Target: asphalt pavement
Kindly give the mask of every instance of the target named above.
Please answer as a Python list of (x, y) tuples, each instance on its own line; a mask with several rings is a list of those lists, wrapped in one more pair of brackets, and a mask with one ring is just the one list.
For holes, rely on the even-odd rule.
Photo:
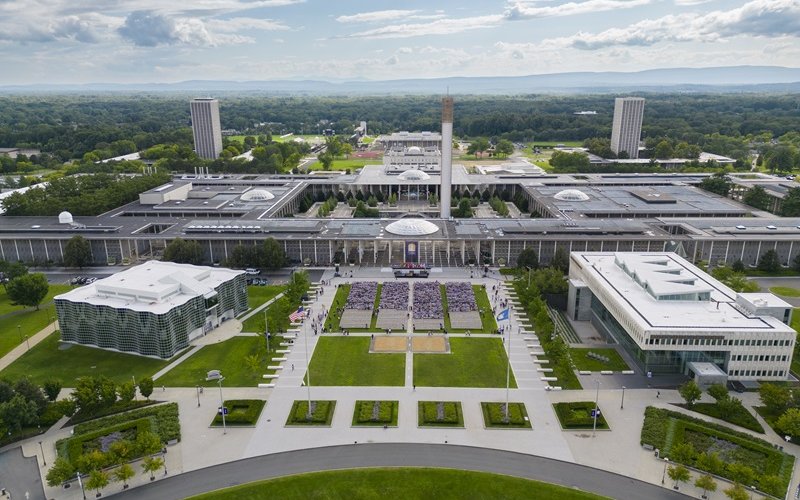
[(0, 453), (0, 487), (10, 493), (12, 499), (44, 500), (46, 498), (40, 476), (37, 455), (26, 459), (23, 455), (21, 446)]
[(260, 456), (217, 465), (166, 478), (116, 495), (120, 499), (153, 500), (181, 499), (210, 491), (260, 480), (316, 471), (371, 467), (436, 467), (488, 472), (547, 482), (591, 492), (616, 499), (637, 500), (650, 500), (686, 498), (682, 493), (617, 474), (572, 463), (530, 455), (500, 450), (445, 444), (376, 443), (338, 446), (299, 450)]

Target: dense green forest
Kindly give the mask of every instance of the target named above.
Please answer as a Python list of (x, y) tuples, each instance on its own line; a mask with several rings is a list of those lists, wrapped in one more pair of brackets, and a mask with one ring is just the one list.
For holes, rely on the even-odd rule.
[[(192, 145), (188, 102), (191, 96), (174, 94), (147, 94), (55, 95), (44, 94), (32, 96), (4, 96), (0, 112), (0, 146), (37, 147), (61, 160), (84, 157), (87, 153), (102, 158), (163, 144)], [(360, 120), (367, 121), (370, 134), (404, 130), (439, 130), (440, 96), (279, 97), (239, 94), (219, 98), (222, 127), (252, 134), (316, 133), (325, 128), (334, 128), (339, 133), (349, 133)], [(800, 96), (775, 94), (642, 94), (647, 99), (642, 138), (664, 137), (674, 141), (697, 145), (707, 151), (739, 157), (742, 153), (744, 137), (776, 138), (800, 128)], [(613, 95), (527, 95), (523, 96), (461, 96), (456, 100), (454, 132), (457, 136), (503, 138), (515, 141), (565, 141), (610, 136)], [(574, 115), (581, 110), (597, 111), (597, 115)]]

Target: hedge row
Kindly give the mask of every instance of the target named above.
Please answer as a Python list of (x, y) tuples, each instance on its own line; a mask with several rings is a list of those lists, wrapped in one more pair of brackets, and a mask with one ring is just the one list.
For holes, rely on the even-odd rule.
[(739, 410), (734, 412), (722, 410), (717, 403), (696, 403), (690, 408), (686, 405), (677, 405), (705, 415), (723, 420), (730, 423), (759, 433), (764, 434), (764, 429), (755, 417), (741, 405)]
[[(225, 425), (255, 425), (266, 403), (264, 400), (226, 400), (224, 406), (228, 408), (229, 412), (225, 417)], [(212, 425), (222, 425), (223, 421), (222, 416), (219, 411), (212, 421)]]
[(484, 414), (487, 418), (487, 425), (492, 426), (526, 427), (530, 425), (525, 419), (526, 415), (525, 408), (523, 403), (508, 403), (508, 422), (505, 421), (505, 403), (499, 403), (493, 402), (491, 403), (481, 403)]
[(145, 417), (111, 426), (107, 427), (91, 432), (84, 433), (68, 439), (58, 445), (64, 450), (66, 457), (72, 464), (77, 466), (79, 458), (86, 453), (89, 453), (99, 448), (91, 446), (87, 450), (86, 445), (102, 437), (118, 432), (122, 432), (130, 430), (135, 430), (135, 435), (127, 441), (135, 442), (137, 436), (141, 433), (151, 431), (153, 423), (151, 418)]
[[(565, 402), (553, 404), (554, 408), (563, 429), (590, 429), (594, 427), (594, 417), (591, 416), (591, 412), (595, 407), (595, 402)], [(597, 419), (597, 429), (609, 429), (608, 424), (601, 412)]]
[(132, 420), (147, 417), (153, 417), (156, 427), (154, 430), (159, 436), (164, 443), (173, 440), (180, 441), (181, 437), (178, 407), (177, 403), (166, 404), (148, 407), (94, 420), (75, 426), (74, 431), (75, 435), (91, 432), (122, 423), (128, 422)]
[[(359, 423), (383, 423), (385, 424), (392, 423), (393, 419), (394, 410), (396, 403), (395, 401), (357, 401), (357, 417), (356, 421)], [(378, 413), (377, 418), (373, 418), (373, 409), (376, 402), (378, 405)]]
[(334, 409), (335, 401), (316, 401), (313, 412), (310, 419), (308, 419), (308, 402), (304, 400), (302, 401), (295, 401), (292, 414), (290, 416), (290, 423), (299, 423), (324, 424), (329, 423), (331, 415)]
[(460, 403), (456, 402), (443, 402), (443, 417), (440, 421), (438, 418), (438, 402), (431, 401), (419, 402), (418, 413), (418, 417), (420, 425), (438, 426), (436, 425), (449, 426), (459, 425), (463, 423), (463, 418), (461, 414), (461, 410)]

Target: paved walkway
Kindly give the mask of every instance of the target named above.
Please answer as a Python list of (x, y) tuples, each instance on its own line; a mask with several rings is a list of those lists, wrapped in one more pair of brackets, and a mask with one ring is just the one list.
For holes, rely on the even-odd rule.
[(153, 500), (179, 499), (230, 486), (259, 480), (324, 470), (371, 467), (439, 467), (495, 473), (548, 482), (592, 492), (612, 498), (631, 500), (652, 500), (685, 498), (682, 494), (671, 489), (645, 483), (629, 477), (552, 459), (494, 449), (440, 444), (385, 443), (325, 447), (261, 456), (220, 465), (165, 479), (118, 495), (120, 499)]

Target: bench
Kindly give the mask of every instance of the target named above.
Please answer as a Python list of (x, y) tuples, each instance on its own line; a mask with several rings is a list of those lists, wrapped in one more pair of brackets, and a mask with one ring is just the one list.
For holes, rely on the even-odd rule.
[(580, 370), (579, 373), (581, 375), (591, 375), (592, 373), (591, 371), (585, 370)]
[(265, 374), (261, 376), (264, 379), (275, 379), (279, 378), (279, 375), (275, 374)]
[(274, 362), (280, 362), (287, 361), (288, 358), (284, 357), (273, 357), (272, 360)]
[(267, 369), (272, 370), (282, 370), (283, 368), (283, 366), (277, 365), (269, 365), (268, 364)]
[(537, 372), (548, 373), (554, 372), (553, 371), (553, 369), (551, 368), (537, 368)]
[(539, 379), (542, 381), (548, 381), (546, 382), (553, 381), (557, 381), (557, 377), (546, 376)]
[(291, 350), (287, 349), (279, 349), (274, 352), (281, 354), (287, 354), (291, 352)]
[(274, 388), (276, 384), (272, 383), (259, 383), (258, 386), (258, 388)]

